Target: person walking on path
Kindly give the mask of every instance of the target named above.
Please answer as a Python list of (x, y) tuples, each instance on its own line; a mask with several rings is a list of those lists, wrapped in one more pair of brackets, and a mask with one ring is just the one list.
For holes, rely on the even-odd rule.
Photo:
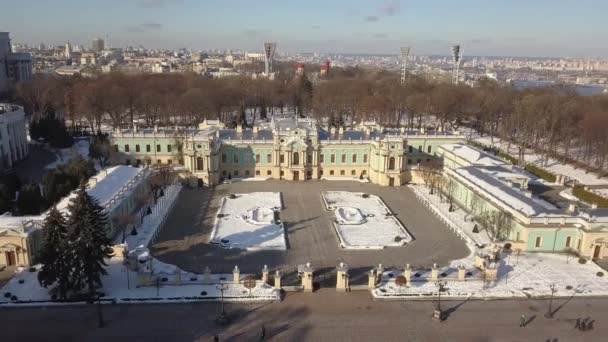
[(581, 325), (581, 319), (579, 318), (577, 318), (576, 321), (574, 328), (577, 329), (579, 329), (580, 331)]
[(525, 327), (526, 322), (526, 318), (525, 314), (522, 314), (520, 318), (520, 327)]
[(266, 330), (264, 325), (263, 324), (261, 328), (260, 341), (265, 340)]

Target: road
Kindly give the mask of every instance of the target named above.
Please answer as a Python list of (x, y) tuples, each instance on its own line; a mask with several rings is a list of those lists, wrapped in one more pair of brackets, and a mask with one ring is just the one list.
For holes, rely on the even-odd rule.
[[(94, 308), (83, 306), (32, 308), (0, 308), (0, 335), (4, 341), (211, 341), (214, 334), (219, 333), (222, 341), (257, 341), (263, 324), (266, 329), (267, 340), (274, 341), (549, 341), (553, 342), (574, 341), (604, 341), (608, 330), (603, 324), (608, 318), (608, 299), (555, 299), (553, 307), (556, 311), (553, 320), (543, 317), (549, 301), (508, 300), (500, 301), (442, 301), (443, 308), (449, 312), (447, 320), (441, 323), (431, 320), (432, 302), (373, 302), (367, 291), (338, 293), (333, 290), (326, 289), (313, 293), (289, 293), (283, 302), (264, 304), (231, 304), (225, 306), (234, 322), (221, 330), (213, 321), (219, 309), (219, 303), (153, 304), (104, 306), (103, 310), (107, 321), (106, 327), (97, 329)], [(574, 329), (575, 319), (589, 317), (595, 320), (594, 330), (583, 332)], [(519, 323), (522, 313), (531, 320), (526, 327), (520, 328)]]
[[(408, 187), (387, 187), (350, 181), (315, 181), (297, 182), (271, 180), (262, 182), (241, 182), (220, 185), (210, 189), (184, 189), (152, 247), (153, 254), (161, 261), (176, 265), (185, 270), (201, 273), (207, 265), (215, 272), (229, 272), (237, 264), (243, 272), (259, 272), (264, 264), (273, 269), (295, 269), (297, 265), (311, 262), (316, 267), (334, 267), (345, 261), (351, 268), (352, 273), (363, 274), (365, 284), (368, 269), (380, 263), (386, 266), (403, 267), (408, 263), (413, 266), (430, 267), (434, 262), (444, 266), (453, 260), (465, 257), (470, 253), (464, 242), (452, 232), (420, 202)], [(289, 251), (257, 251), (249, 252), (237, 249), (227, 250), (208, 244), (209, 237), (221, 198), (232, 193), (246, 193), (258, 191), (281, 192), (284, 207), (281, 213), (286, 229)], [(380, 196), (414, 237), (414, 241), (406, 246), (374, 250), (345, 250), (340, 248), (337, 236), (331, 224), (333, 215), (325, 209), (319, 193), (326, 190), (335, 190), (363, 192)]]

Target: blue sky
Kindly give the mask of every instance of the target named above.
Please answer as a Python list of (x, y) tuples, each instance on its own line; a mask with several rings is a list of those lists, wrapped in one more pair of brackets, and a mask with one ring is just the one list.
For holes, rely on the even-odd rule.
[(450, 45), (461, 43), (468, 55), (560, 56), (608, 57), (608, 29), (605, 18), (608, 11), (608, 0), (333, 0), (55, 0), (0, 0), (1, 16), (0, 31), (9, 31), (14, 41), (31, 44), (48, 43), (59, 44), (69, 40), (73, 43), (89, 45), (92, 38), (109, 36), (110, 45), (119, 46), (142, 44), (147, 47), (171, 48), (186, 47), (195, 49), (224, 48), (259, 49), (264, 40), (278, 41), (278, 50), (291, 52), (302, 51), (361, 53), (397, 53), (399, 46), (410, 45), (414, 54), (448, 54)]

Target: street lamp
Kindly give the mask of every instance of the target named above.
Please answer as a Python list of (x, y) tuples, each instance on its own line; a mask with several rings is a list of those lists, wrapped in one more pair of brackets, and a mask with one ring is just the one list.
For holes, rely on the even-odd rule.
[(545, 315), (546, 318), (553, 318), (552, 303), (555, 292), (557, 292), (556, 285), (554, 284), (552, 284), (548, 287), (550, 287), (551, 293), (548, 310), (546, 314)]
[(441, 294), (445, 289), (446, 282), (444, 281), (439, 280), (435, 282), (435, 284), (437, 288), (437, 294), (438, 298), (437, 300), (437, 304), (433, 312), (433, 318), (438, 320), (441, 321), (443, 320), (443, 315), (441, 307)]
[(216, 319), (216, 323), (220, 325), (224, 325), (228, 323), (229, 319), (225, 312), (224, 305), (224, 292), (228, 287), (228, 285), (223, 283), (219, 283), (221, 284), (216, 285), (216, 289), (221, 292), (220, 293), (221, 295), (220, 299), (221, 307), (219, 316)]

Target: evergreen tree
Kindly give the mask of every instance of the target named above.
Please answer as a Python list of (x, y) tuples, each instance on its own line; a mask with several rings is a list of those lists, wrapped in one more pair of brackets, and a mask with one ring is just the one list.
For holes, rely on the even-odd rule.
[(40, 189), (38, 185), (34, 183), (24, 185), (19, 192), (19, 195), (16, 204), (18, 210), (20, 215), (35, 215), (39, 214), (44, 208), (45, 210), (44, 200), (41, 194)]
[(87, 289), (91, 301), (95, 298), (97, 286), (101, 286), (101, 276), (107, 274), (105, 268), (107, 265), (105, 259), (110, 258), (112, 253), (111, 242), (106, 234), (107, 224), (107, 215), (102, 207), (98, 204), (97, 200), (88, 195), (84, 183), (77, 191), (77, 195), (71, 202), (68, 208), (70, 212), (68, 223), (68, 239), (70, 242), (70, 252), (75, 264), (74, 266), (72, 280), (77, 289)]
[(70, 279), (72, 267), (70, 255), (68, 251), (67, 234), (67, 225), (64, 216), (54, 206), (45, 219), (43, 231), (44, 233), (44, 241), (39, 256), (40, 261), (43, 265), (38, 275), (38, 279), (41, 285), (46, 288), (56, 283), (59, 297), (64, 300), (67, 298), (67, 294), (71, 287)]

